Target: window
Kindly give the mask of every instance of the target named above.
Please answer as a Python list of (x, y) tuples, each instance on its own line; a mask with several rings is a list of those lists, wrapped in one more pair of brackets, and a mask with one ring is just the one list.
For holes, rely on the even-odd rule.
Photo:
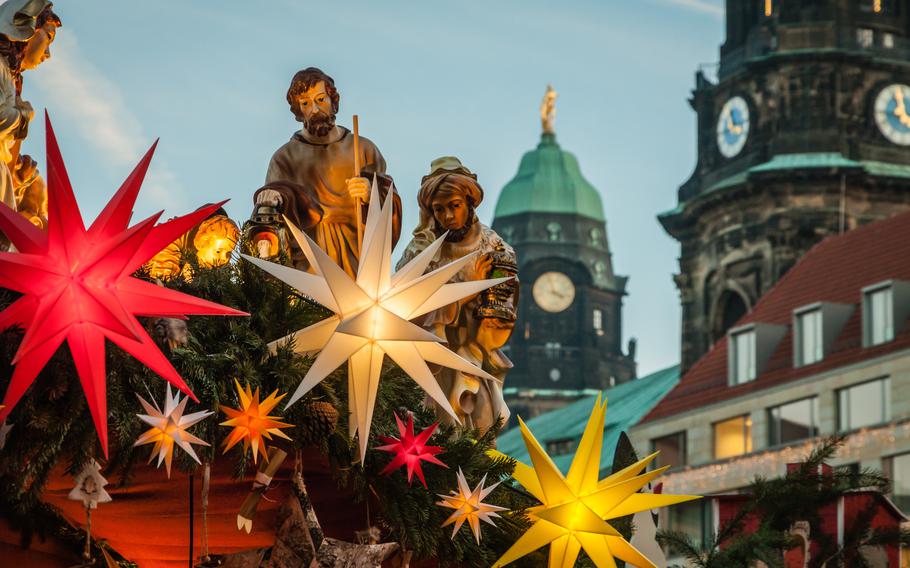
[(890, 341), (894, 339), (894, 313), (893, 290), (891, 285), (887, 284), (864, 292), (864, 342), (866, 346), (876, 345)]
[(602, 310), (598, 309), (594, 309), (592, 313), (592, 326), (596, 334), (596, 335), (600, 336), (604, 334), (603, 327), (603, 314)]
[(714, 459), (721, 459), (745, 454), (752, 451), (751, 428), (752, 424), (750, 416), (740, 416), (714, 424)]
[(706, 543), (709, 538), (709, 533), (713, 532), (712, 511), (711, 502), (707, 499), (699, 499), (668, 507), (668, 530), (681, 532), (689, 536), (697, 543)]
[(882, 34), (882, 43), (883, 47), (890, 49), (894, 48), (895, 44), (894, 39), (894, 33), (887, 32)]
[(838, 391), (838, 431), (848, 431), (867, 426), (880, 424), (890, 420), (890, 378), (883, 378), (842, 389)]
[(769, 445), (773, 446), (801, 440), (817, 436), (819, 432), (818, 427), (819, 408), (818, 397), (812, 397), (768, 409), (769, 419)]
[(884, 461), (884, 467), (885, 473), (892, 482), (892, 501), (903, 511), (910, 511), (910, 454), (902, 454), (891, 457)]
[(754, 329), (733, 334), (731, 338), (733, 364), (733, 374), (731, 382), (733, 385), (742, 384), (756, 379), (756, 335)]
[(673, 466), (681, 466), (686, 465), (686, 432), (685, 431), (658, 438), (652, 440), (652, 452), (660, 452), (654, 461), (654, 467)]
[(873, 46), (874, 42), (874, 32), (872, 29), (864, 28), (859, 28), (857, 31), (857, 43), (859, 47), (865, 48), (869, 48)]
[(753, 322), (731, 329), (727, 332), (728, 352), (728, 384), (734, 386), (752, 381), (764, 371), (772, 355), (789, 328), (787, 325), (783, 325)]
[(810, 311), (798, 313), (796, 317), (796, 339), (797, 343), (796, 362), (797, 366), (809, 365), (819, 361), (823, 358), (824, 348), (822, 321), (822, 310), (818, 308)]

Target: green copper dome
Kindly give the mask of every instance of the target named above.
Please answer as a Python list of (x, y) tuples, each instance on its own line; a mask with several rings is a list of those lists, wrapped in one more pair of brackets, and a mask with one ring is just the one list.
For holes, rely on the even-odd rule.
[(575, 214), (599, 221), (605, 221), (602, 203), (598, 192), (581, 174), (577, 159), (570, 153), (562, 150), (556, 141), (554, 133), (543, 133), (538, 147), (534, 150), (526, 153), (523, 157), (517, 174), (502, 190), (497, 203), (494, 217), (498, 218), (525, 213), (562, 213)]

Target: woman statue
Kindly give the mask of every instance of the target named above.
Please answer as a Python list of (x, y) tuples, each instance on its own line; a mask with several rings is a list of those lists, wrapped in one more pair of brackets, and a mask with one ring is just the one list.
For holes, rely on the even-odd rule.
[[(508, 420), (510, 413), (503, 399), (503, 381), (512, 364), (501, 349), (511, 335), (516, 317), (518, 282), (514, 279), (428, 314), (420, 324), (445, 340), (449, 348), (498, 379), (494, 382), (447, 368), (440, 368), (435, 375), (453, 408), (466, 426), (487, 430), (499, 419)], [(513, 276), (518, 272), (515, 251), (491, 229), (479, 222), (474, 210), (483, 200), (483, 191), (474, 174), (453, 157), (443, 157), (432, 162), (430, 175), (424, 176), (419, 193), (420, 222), (399, 264), (403, 266), (438, 238), (445, 235), (445, 242), (427, 270), (431, 270), (478, 251), (476, 262), (470, 263), (452, 278), (454, 282)], [(437, 409), (441, 420), (451, 420), (448, 414)]]

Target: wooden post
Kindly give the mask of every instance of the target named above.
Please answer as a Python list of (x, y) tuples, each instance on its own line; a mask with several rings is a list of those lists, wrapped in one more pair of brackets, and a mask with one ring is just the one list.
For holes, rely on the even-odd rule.
[(194, 476), (191, 472), (189, 476), (189, 568), (193, 568), (194, 564)]
[[(354, 114), (352, 119), (353, 133), (354, 159), (354, 177), (360, 177), (361, 173), (360, 153), (359, 142), (359, 132), (358, 115)], [(362, 199), (355, 199), (355, 213), (357, 233), (358, 259), (362, 247), (363, 233), (362, 210)]]

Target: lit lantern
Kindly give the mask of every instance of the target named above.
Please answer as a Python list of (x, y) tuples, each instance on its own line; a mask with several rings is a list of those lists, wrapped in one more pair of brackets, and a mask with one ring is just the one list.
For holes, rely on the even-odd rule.
[(240, 231), (238, 227), (226, 214), (223, 209), (219, 210), (200, 224), (193, 238), (193, 245), (196, 251), (197, 261), (201, 267), (208, 268), (222, 266), (230, 262), (230, 256), (240, 236)]
[(166, 280), (174, 277), (181, 273), (184, 263), (184, 254), (183, 252), (186, 247), (187, 239), (187, 235), (182, 235), (153, 257), (146, 265), (150, 276), (155, 279)]

